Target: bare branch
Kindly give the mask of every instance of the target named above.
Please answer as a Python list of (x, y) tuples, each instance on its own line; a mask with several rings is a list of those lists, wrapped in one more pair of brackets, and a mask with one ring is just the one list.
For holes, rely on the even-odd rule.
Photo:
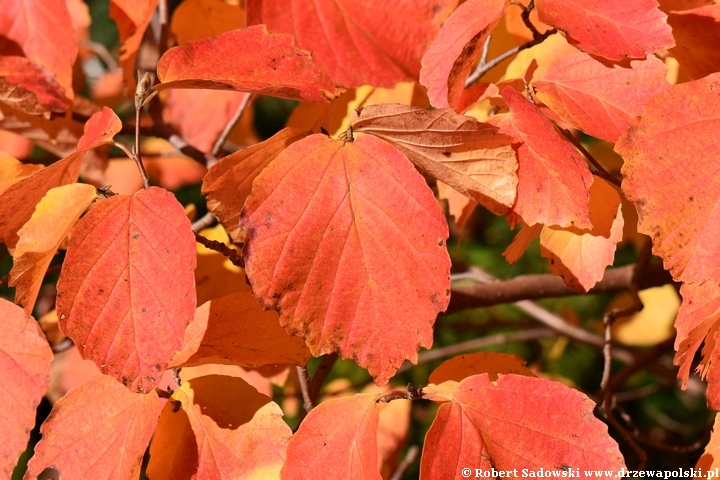
[(241, 254), (236, 250), (229, 247), (221, 242), (209, 239), (195, 232), (196, 241), (207, 248), (218, 252), (229, 258), (232, 263), (240, 268), (244, 268), (244, 261)]
[(408, 449), (407, 453), (402, 461), (395, 470), (389, 480), (400, 480), (407, 469), (416, 459), (420, 452), (420, 448), (416, 445), (411, 445)]
[(198, 233), (203, 230), (217, 224), (218, 220), (216, 216), (210, 212), (207, 212), (204, 216), (192, 223), (192, 227), (193, 232)]
[(216, 157), (221, 153), (222, 148), (230, 133), (242, 116), (246, 109), (251, 106), (257, 96), (251, 94), (247, 94), (235, 113), (218, 137), (211, 150), (211, 154)]
[(314, 408), (314, 404), (310, 396), (308, 382), (309, 382), (307, 370), (305, 366), (296, 366), (296, 369), (301, 389), (303, 401), (303, 407), (306, 415), (308, 413)]
[(558, 127), (558, 129), (584, 156), (595, 169), (598, 176), (619, 187), (621, 186), (622, 180), (618, 179), (604, 168), (585, 148), (579, 140), (572, 135), (572, 133), (564, 129)]

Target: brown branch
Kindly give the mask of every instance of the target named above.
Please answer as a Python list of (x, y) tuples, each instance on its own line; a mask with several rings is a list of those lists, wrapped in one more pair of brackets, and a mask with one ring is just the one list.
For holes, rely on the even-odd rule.
[(308, 385), (308, 391), (310, 398), (313, 403), (317, 400), (321, 389), (327, 377), (331, 371), (338, 358), (338, 353), (332, 353), (321, 357), (321, 361)]
[(411, 445), (408, 449), (407, 453), (402, 461), (395, 470), (389, 480), (400, 480), (407, 469), (417, 458), (417, 457), (420, 452), (420, 447), (416, 445)]
[(305, 366), (296, 366), (296, 369), (301, 390), (302, 394), (303, 402), (304, 415), (302, 417), (310, 412), (314, 408), (314, 404), (310, 396), (309, 389), (309, 381), (307, 369)]
[(217, 224), (218, 220), (216, 216), (210, 212), (207, 212), (204, 216), (192, 223), (192, 227), (193, 232), (198, 233), (203, 230)]
[(221, 153), (222, 148), (226, 141), (228, 136), (242, 116), (246, 109), (250, 107), (254, 102), (256, 96), (252, 94), (247, 94), (241, 103), (233, 116), (228, 122), (225, 127), (216, 140), (211, 150), (211, 154), (216, 157)]
[(244, 268), (244, 261), (241, 254), (236, 250), (229, 247), (221, 242), (209, 239), (195, 232), (196, 241), (207, 248), (218, 252), (229, 258), (232, 263), (240, 268)]
[(534, 40), (541, 36), (541, 34), (532, 23), (529, 18), (532, 11), (535, 9), (534, 0), (530, 0), (529, 4), (525, 7), (523, 7), (523, 11), (521, 14), (521, 18), (526, 27), (532, 32)]
[(86, 39), (83, 39), (78, 41), (79, 46), (88, 50), (95, 54), (98, 57), (103, 60), (107, 67), (109, 71), (114, 72), (119, 70), (118, 63), (103, 44)]
[(621, 186), (622, 180), (618, 179), (604, 168), (600, 162), (596, 160), (577, 138), (576, 138), (567, 130), (558, 127), (558, 129), (584, 156), (591, 165), (595, 168), (595, 172), (598, 176), (619, 187)]
[(160, 28), (159, 51), (159, 58), (166, 52), (169, 47), (170, 29), (168, 18), (168, 9), (167, 0), (160, 0), (158, 4), (158, 10), (161, 29)]

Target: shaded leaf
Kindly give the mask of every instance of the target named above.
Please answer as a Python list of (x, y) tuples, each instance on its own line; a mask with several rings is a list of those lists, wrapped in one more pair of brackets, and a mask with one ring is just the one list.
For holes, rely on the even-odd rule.
[(674, 42), (670, 26), (666, 23), (667, 15), (660, 11), (656, 0), (641, 0), (631, 3), (620, 0), (608, 0), (601, 2), (590, 0), (538, 0), (536, 4), (540, 21), (566, 32), (569, 42), (587, 53), (618, 61), (628, 58), (644, 58), (649, 54), (674, 46)]
[(47, 467), (51, 466), (58, 470), (63, 478), (83, 478), (94, 477), (126, 479), (137, 478), (140, 471), (142, 458), (157, 423), (161, 402), (156, 393), (140, 394), (132, 393), (107, 375), (97, 375), (74, 389), (54, 404), (52, 411), (41, 427), (42, 440), (35, 446), (35, 454), (28, 464), (26, 479), (35, 478)]
[(606, 425), (593, 416), (594, 403), (583, 394), (560, 383), (538, 378), (513, 375), (500, 375), (496, 382), (490, 382), (487, 373), (469, 377), (458, 383), (449, 381), (439, 385), (431, 384), (423, 389), (423, 398), (443, 404), (426, 438), (421, 465), (421, 478), (460, 478), (460, 468), (471, 464), (488, 471), (491, 465), (498, 470), (524, 469), (554, 471), (566, 465), (572, 469), (602, 469), (618, 471), (625, 466), (617, 444), (609, 435)]
[(127, 96), (134, 95), (136, 84), (136, 59), (146, 30), (158, 5), (159, 0), (110, 0), (109, 15), (116, 22), (121, 43), (119, 65), (123, 70), (123, 76), (125, 83)]
[(508, 66), (505, 73), (505, 79), (523, 79), (531, 66), (534, 62), (536, 66), (532, 73), (532, 77), (536, 79), (542, 77), (546, 69), (557, 60), (564, 57), (575, 54), (580, 53), (578, 49), (569, 44), (562, 34), (557, 33), (550, 36), (539, 44), (519, 52)]
[(5, 478), (10, 478), (19, 456), (26, 448), (32, 430), (35, 424), (36, 409), (48, 389), (50, 381), (50, 365), (53, 355), (45, 337), (33, 318), (28, 318), (21, 308), (0, 297), (0, 318), (3, 328), (3, 333), (0, 337), (0, 368), (3, 378), (3, 394), (0, 398), (0, 423), (3, 429), (3, 440), (0, 444), (0, 474)]
[[(245, 29), (233, 30), (209, 39), (198, 40), (169, 50), (159, 60), (157, 72), (162, 83), (153, 87), (157, 90), (169, 88), (195, 88), (237, 90), (291, 99), (327, 103), (341, 92), (321, 69), (315, 65), (309, 52), (299, 49), (290, 35), (269, 34), (265, 26), (259, 25)], [(243, 45), (246, 53), (241, 56), (237, 56), (237, 45)]]
[(279, 310), (281, 323), (289, 334), (302, 334), (314, 356), (335, 351), (367, 368), (379, 384), (385, 384), (405, 358), (416, 360), (418, 347), (432, 344), (432, 325), (438, 313), (446, 308), (449, 298), (449, 260), (445, 244), (448, 233), (447, 224), (430, 190), (402, 153), (379, 138), (362, 134), (353, 142), (334, 141), (323, 135), (313, 135), (296, 142), (279, 155), (256, 179), (241, 218), (241, 225), (249, 231), (244, 253), (247, 275), (262, 306)]
[[(207, 248), (197, 242), (197, 267), (195, 271), (195, 280), (198, 305), (202, 305), (209, 300), (240, 292), (247, 292), (251, 290), (246, 281), (244, 269), (236, 266), (230, 260), (221, 253)], [(212, 228), (203, 230), (199, 233), (209, 239), (228, 244), (229, 238), (221, 224)], [(231, 245), (230, 248), (238, 248)]]
[(713, 4), (689, 10), (670, 12), (668, 22), (672, 28), (677, 45), (669, 51), (691, 78), (698, 79), (720, 70), (720, 4)]
[(231, 238), (235, 241), (243, 241), (245, 237), (245, 231), (239, 226), (240, 212), (252, 188), (253, 181), (262, 171), (266, 167), (291, 144), (307, 136), (307, 132), (286, 128), (277, 133), (269, 139), (234, 153), (222, 159), (209, 170), (203, 180), (202, 193), (207, 195), (207, 201), (208, 209), (219, 218)]
[(195, 40), (216, 36), (227, 31), (244, 27), (246, 23), (246, 18), (244, 5), (230, 4), (222, 0), (188, 0), (181, 3), (173, 13), (170, 28), (177, 40), (179, 45)]
[(68, 393), (67, 392), (100, 373), (98, 368), (91, 360), (83, 360), (78, 350), (74, 345), (67, 350), (55, 354), (51, 366), (51, 375), (50, 386), (46, 398), (52, 405)]
[(64, 93), (64, 89), (57, 83), (55, 74), (46, 68), (35, 64), (22, 57), (6, 56), (0, 58), (0, 101), (19, 111), (33, 115), (39, 115), (52, 112), (63, 112), (68, 109), (69, 103)]
[(629, 126), (630, 119), (640, 115), (643, 104), (651, 97), (665, 90), (669, 85), (666, 79), (667, 68), (656, 56), (648, 56), (647, 60), (630, 62), (631, 68), (622, 68), (616, 65), (611, 67), (605, 65), (584, 53), (564, 57), (553, 62), (534, 85), (538, 98), (568, 123), (590, 135), (611, 142), (616, 142)]
[(383, 404), (376, 403), (377, 395), (357, 394), (350, 396), (324, 401), (312, 410), (303, 421), (288, 445), (287, 458), (281, 473), (282, 480), (329, 479), (382, 479), (378, 470), (378, 453), (377, 436), (378, 412)]
[[(591, 186), (593, 178), (583, 158), (566, 139), (562, 138), (553, 125), (541, 112), (522, 95), (510, 87), (506, 87), (502, 92), (503, 98), (510, 108), (510, 113), (501, 118), (497, 116), (492, 119), (499, 128), (499, 132), (511, 136), (517, 145), (519, 165), (518, 176), (517, 199), (512, 211), (530, 226), (540, 222), (545, 225), (591, 229), (592, 225), (588, 206)], [(509, 218), (512, 225), (517, 222)]]
[(389, 142), (406, 155), (411, 161), (434, 177), (497, 214), (505, 214), (515, 201), (517, 181), (517, 161), (508, 136), (498, 134), (497, 128), (447, 109), (430, 110), (394, 104), (386, 104), (362, 108), (350, 117), (354, 131), (371, 134)]
[(36, 173), (44, 168), (43, 165), (31, 164), (24, 164), (9, 154), (5, 152), (0, 151), (0, 195), (12, 185)]
[(458, 108), (460, 104), (467, 104), (462, 99), (466, 80), (472, 70), (474, 64), (481, 53), (486, 39), (502, 17), (508, 4), (508, 0), (468, 0), (455, 10), (443, 25), (442, 29), (422, 59), (422, 70), (420, 74), (420, 83), (428, 88), (430, 103), (437, 108)]
[(207, 363), (220, 364), (233, 364), (252, 367), (284, 363), (304, 365), (310, 357), (310, 353), (301, 338), (287, 335), (280, 325), (277, 313), (273, 311), (264, 311), (250, 292), (242, 292), (209, 301), (196, 310), (195, 318), (186, 329), (182, 349), (168, 366), (175, 367), (193, 366)]
[(15, 302), (23, 306), (28, 316), (32, 313), (45, 273), (59, 247), (84, 212), (97, 197), (95, 186), (84, 184), (71, 184), (51, 189), (37, 205), (31, 218), (18, 232), (19, 240), (13, 253), (13, 266), (10, 272), (10, 286), (16, 287)]
[(255, 389), (239, 378), (216, 375), (210, 375), (185, 382), (163, 409), (156, 434), (151, 445), (148, 476), (153, 479), (201, 478), (213, 479), (228, 478), (237, 479), (276, 478), (285, 459), (286, 446), (291, 436), (291, 431), (282, 418), (282, 410), (266, 396), (258, 393)]
[(439, 30), (440, 25), (457, 4), (457, 0), (441, 0), (433, 2), (392, 2), (370, 1), (362, 2), (327, 0), (309, 3), (302, 0), (248, 0), (248, 25), (267, 24), (269, 31), (294, 35), (300, 47), (311, 51), (320, 66), (338, 83), (347, 87), (369, 85), (388, 88), (401, 81), (415, 80), (420, 72), (420, 60)]
[(83, 134), (84, 124), (64, 117), (53, 118), (49, 120), (42, 116), (29, 115), (0, 104), (0, 128), (17, 134), (59, 157), (64, 157), (75, 151), (79, 139)]
[(498, 374), (513, 374), (533, 377), (537, 376), (526, 367), (526, 361), (517, 355), (493, 352), (478, 352), (478, 353), (459, 355), (443, 362), (432, 372), (428, 380), (432, 384), (438, 384), (448, 381), (460, 382), (467, 377), (478, 374), (487, 373), (491, 382), (497, 381)]
[(448, 213), (454, 217), (456, 226), (461, 233), (478, 204), (476, 201), (465, 196), (446, 184), (438, 180), (437, 182), (438, 196), (441, 199), (445, 199), (448, 203)]
[(80, 220), (71, 239), (58, 283), (57, 307), (61, 330), (76, 342), (84, 358), (93, 359), (103, 372), (113, 377), (134, 391), (147, 392), (155, 387), (173, 352), (180, 349), (185, 328), (192, 318), (196, 303), (193, 271), (195, 267), (195, 241), (182, 207), (171, 193), (155, 186), (131, 196), (117, 195), (101, 202)]

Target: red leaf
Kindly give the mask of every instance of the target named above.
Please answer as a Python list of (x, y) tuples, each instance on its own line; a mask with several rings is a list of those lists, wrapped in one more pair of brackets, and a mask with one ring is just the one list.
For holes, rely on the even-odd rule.
[(22, 57), (7, 56), (0, 58), (0, 101), (19, 111), (32, 115), (38, 115), (51, 112), (63, 112), (68, 109), (69, 103), (64, 93), (64, 89), (59, 85), (53, 72)]
[(593, 0), (538, 0), (536, 4), (540, 21), (555, 27), (565, 32), (571, 44), (588, 53), (618, 61), (628, 58), (644, 58), (649, 54), (674, 46), (674, 42), (670, 26), (666, 23), (667, 15), (660, 11), (656, 0), (639, 0), (629, 3), (623, 0), (607, 0), (600, 2)]
[(457, 0), (440, 0), (432, 2), (396, 2), (337, 0), (309, 2), (302, 0), (248, 0), (248, 25), (267, 24), (269, 31), (294, 35), (300, 47), (312, 51), (313, 57), (333, 80), (346, 87), (355, 87), (368, 84), (373, 86), (390, 88), (397, 82), (415, 80), (420, 72), (420, 60), (437, 33), (442, 22), (457, 4)]
[(118, 195), (101, 202), (80, 220), (72, 236), (58, 284), (57, 308), (61, 330), (76, 342), (84, 358), (91, 358), (101, 369), (134, 391), (147, 392), (154, 388), (174, 351), (181, 348), (185, 328), (193, 316), (196, 301), (193, 271), (196, 263), (194, 237), (182, 207), (169, 192), (155, 186), (131, 196)]
[(196, 310), (195, 318), (186, 329), (182, 349), (169, 365), (175, 367), (194, 366), (204, 364), (234, 364), (249, 367), (254, 367), (284, 363), (304, 365), (311, 355), (301, 338), (288, 336), (279, 324), (277, 312), (264, 312), (250, 292), (242, 292), (209, 301)]
[(584, 160), (569, 142), (560, 136), (551, 122), (529, 101), (510, 87), (506, 87), (502, 92), (503, 98), (510, 108), (510, 113), (495, 122), (500, 132), (512, 136), (514, 143), (518, 143), (519, 175), (518, 194), (513, 210), (528, 226), (540, 223), (546, 225), (584, 229), (592, 229), (589, 208), (590, 188), (593, 178)]
[(281, 323), (290, 334), (301, 333), (315, 356), (335, 351), (367, 368), (379, 384), (385, 384), (405, 358), (416, 360), (418, 347), (432, 344), (432, 325), (437, 314), (446, 308), (449, 298), (449, 260), (445, 245), (448, 234), (447, 224), (431, 192), (404, 155), (380, 139), (362, 134), (353, 142), (335, 141), (323, 135), (312, 135), (291, 145), (256, 178), (241, 218), (241, 225), (249, 231), (244, 253), (247, 274), (262, 306), (279, 310)]
[(0, 240), (12, 249), (18, 241), (17, 231), (30, 219), (35, 208), (47, 191), (52, 188), (76, 182), (84, 155), (87, 150), (112, 141), (112, 137), (121, 130), (122, 126), (121, 122), (111, 109), (105, 107), (102, 112), (94, 114), (85, 125), (84, 134), (79, 141), (77, 151), (65, 158), (23, 180), (13, 185), (0, 195)]
[(245, 231), (241, 229), (239, 224), (240, 212), (251, 190), (254, 179), (284, 150), (290, 145), (309, 134), (291, 128), (287, 128), (282, 130), (269, 139), (234, 153), (222, 159), (209, 170), (203, 180), (202, 193), (207, 195), (207, 208), (221, 220), (231, 238), (235, 241), (243, 241), (245, 237)]
[(140, 47), (146, 30), (158, 5), (159, 0), (110, 0), (109, 16), (116, 22), (120, 39), (123, 45), (120, 50), (120, 56), (119, 65), (122, 69), (128, 95), (134, 94), (136, 85), (136, 62), (138, 51)]
[(26, 479), (35, 478), (47, 467), (54, 467), (63, 478), (107, 478), (130, 479), (139, 475), (143, 455), (157, 423), (161, 402), (156, 393), (140, 394), (132, 393), (106, 375), (98, 375), (70, 391), (67, 395), (56, 402), (49, 416), (41, 427), (42, 440), (35, 446), (35, 454), (28, 464)]
[(148, 476), (153, 479), (164, 479), (191, 478), (206, 479), (277, 478), (285, 457), (286, 447), (292, 433), (282, 418), (282, 410), (266, 396), (259, 393), (242, 379), (217, 375), (210, 375), (185, 382), (163, 409), (156, 434), (151, 445)]
[(698, 79), (720, 70), (720, 30), (717, 26), (720, 22), (720, 4), (714, 4), (690, 10), (671, 12), (668, 18), (668, 22), (672, 28), (677, 45), (669, 51), (691, 78)]
[(377, 438), (378, 412), (383, 404), (376, 403), (377, 395), (357, 394), (352, 396), (328, 400), (312, 409), (288, 444), (287, 459), (281, 471), (281, 480), (332, 479), (346, 479), (351, 480), (382, 479), (378, 470), (378, 453)]
[(0, 423), (3, 427), (3, 440), (0, 444), (0, 474), (5, 478), (10, 478), (19, 456), (26, 448), (30, 433), (35, 424), (36, 408), (47, 391), (50, 381), (50, 365), (53, 355), (46, 339), (33, 318), (28, 318), (21, 308), (0, 297), (0, 320), (3, 326), (3, 333), (0, 337), (0, 370), (3, 380), (3, 394), (0, 401)]
[(423, 57), (420, 75), (420, 83), (428, 88), (428, 95), (433, 106), (439, 108), (453, 108), (457, 110), (461, 104), (468, 104), (462, 98), (466, 80), (470, 73), (476, 60), (480, 55), (486, 39), (502, 17), (508, 4), (508, 0), (467, 0), (446, 21), (439, 34)]
[(77, 44), (78, 40), (72, 25), (65, 0), (14, 0), (4, 4), (0, 17), (0, 36), (7, 40), (3, 46), (3, 55), (24, 55), (30, 62), (46, 68), (57, 76), (57, 83), (65, 90), (64, 95), (72, 101), (74, 95), (72, 85), (72, 68), (78, 52)]
[[(167, 51), (158, 62), (157, 73), (162, 83), (153, 88), (159, 90), (169, 88), (202, 88), (236, 90), (269, 95), (285, 98), (326, 103), (341, 93), (324, 72), (315, 65), (309, 52), (299, 49), (290, 35), (269, 34), (263, 24), (245, 29), (233, 30), (212, 38), (194, 41)], [(238, 45), (243, 45), (244, 51), (243, 56), (237, 53)]]
[[(490, 383), (487, 373), (469, 377), (459, 383), (447, 382), (440, 385), (429, 385), (423, 389), (423, 398), (444, 404), (427, 435), (421, 463), (421, 478), (461, 478), (460, 468), (474, 465), (487, 471), (491, 465), (498, 470), (522, 469), (556, 471), (566, 465), (574, 471), (586, 469), (620, 470), (625, 465), (616, 443), (608, 434), (606, 425), (593, 416), (594, 403), (583, 394), (560, 383), (533, 377), (501, 374), (496, 382)], [(485, 453), (487, 462), (481, 462), (480, 452)], [(451, 403), (442, 411), (446, 401)], [(463, 463), (472, 457), (474, 462)]]
[(630, 62), (631, 68), (609, 67), (584, 53), (577, 54), (561, 58), (552, 63), (534, 83), (538, 98), (568, 123), (590, 135), (614, 143), (628, 129), (630, 119), (640, 115), (643, 104), (651, 97), (665, 90), (669, 85), (666, 79), (667, 68), (661, 60), (654, 56), (648, 56), (647, 60)]

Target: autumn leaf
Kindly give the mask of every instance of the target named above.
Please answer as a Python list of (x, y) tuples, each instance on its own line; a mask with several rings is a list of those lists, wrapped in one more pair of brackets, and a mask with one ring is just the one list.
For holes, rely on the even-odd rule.
[(95, 187), (85, 184), (71, 184), (51, 189), (37, 205), (31, 218), (18, 232), (19, 240), (13, 253), (13, 266), (10, 272), (10, 286), (16, 286), (15, 301), (24, 307), (26, 315), (31, 315), (46, 271), (59, 247), (82, 214), (98, 196)]
[(55, 74), (46, 68), (32, 63), (27, 59), (22, 57), (6, 56), (0, 58), (0, 101), (19, 111), (32, 115), (39, 115), (52, 112), (61, 113), (68, 109), (69, 103), (64, 93), (64, 89), (57, 83)]
[(173, 13), (170, 28), (176, 38), (179, 45), (204, 38), (213, 37), (231, 30), (246, 27), (246, 16), (243, 6), (219, 0), (188, 0), (181, 3)]
[(449, 297), (449, 260), (445, 245), (448, 234), (447, 224), (431, 192), (404, 155), (382, 140), (362, 133), (354, 142), (335, 141), (323, 135), (313, 135), (294, 143), (279, 155), (255, 180), (241, 217), (241, 226), (249, 231), (244, 252), (247, 275), (262, 306), (279, 310), (281, 323), (289, 334), (302, 334), (314, 356), (335, 351), (367, 368), (379, 384), (385, 384), (405, 358), (416, 360), (418, 347), (432, 344), (432, 325), (438, 313), (446, 308)]
[(536, 4), (540, 21), (564, 31), (570, 43), (587, 53), (617, 61), (627, 58), (644, 58), (649, 54), (674, 46), (674, 42), (671, 29), (666, 21), (667, 15), (660, 11), (656, 0), (640, 0), (630, 4), (622, 0), (610, 0), (599, 2), (592, 0), (538, 0)]
[(460, 355), (445, 361), (432, 372), (428, 380), (432, 384), (440, 384), (446, 381), (452, 381), (459, 382), (472, 375), (487, 373), (491, 382), (496, 382), (499, 374), (513, 374), (533, 377), (537, 376), (526, 367), (526, 361), (517, 355), (492, 352), (476, 352), (478, 353)]
[(18, 240), (17, 231), (30, 219), (35, 208), (47, 191), (52, 188), (76, 182), (78, 178), (80, 167), (86, 151), (106, 143), (112, 142), (112, 137), (122, 129), (121, 121), (110, 108), (104, 108), (103, 111), (92, 116), (85, 125), (84, 134), (79, 140), (76, 152), (57, 162), (14, 184), (0, 195), (0, 239), (8, 248), (14, 248)]
[[(644, 307), (641, 311), (630, 316), (618, 317), (613, 324), (612, 331), (613, 339), (625, 345), (646, 347), (656, 345), (673, 338), (676, 332), (673, 326), (680, 304), (680, 299), (673, 285), (669, 284), (660, 287), (656, 287), (644, 290), (638, 292), (638, 296)], [(610, 311), (614, 308), (626, 308), (635, 304), (635, 300), (630, 293), (624, 292), (610, 302), (605, 311)]]
[(119, 66), (123, 69), (123, 76), (125, 83), (127, 95), (134, 95), (136, 85), (136, 59), (146, 30), (158, 5), (159, 0), (110, 0), (109, 15), (116, 22), (120, 39), (122, 46), (120, 50)]
[(688, 10), (670, 12), (667, 22), (671, 25), (677, 45), (669, 51), (691, 78), (698, 79), (719, 71), (720, 56), (718, 53), (720, 45), (720, 4), (711, 4)]
[(254, 179), (279, 155), (291, 144), (307, 136), (307, 132), (286, 128), (277, 133), (269, 139), (234, 153), (223, 158), (209, 170), (203, 180), (202, 193), (207, 195), (207, 201), (208, 209), (219, 218), (228, 233), (234, 241), (243, 241), (245, 237), (245, 231), (239, 226), (240, 212), (251, 190)]
[(285, 459), (285, 449), (292, 432), (282, 419), (282, 410), (266, 396), (258, 393), (255, 389), (239, 378), (216, 375), (211, 375), (186, 381), (173, 395), (164, 408), (150, 450), (150, 462), (148, 466), (148, 476), (153, 479), (202, 478), (228, 478), (237, 479), (276, 478)]
[(428, 88), (428, 94), (431, 104), (437, 108), (452, 108), (457, 110), (459, 105), (468, 102), (462, 100), (466, 80), (472, 70), (475, 61), (480, 55), (486, 39), (502, 17), (508, 4), (508, 0), (468, 0), (455, 10), (443, 25), (442, 29), (422, 59), (422, 69), (420, 73), (420, 83)]
[(3, 46), (3, 55), (18, 55), (22, 53), (31, 63), (44, 68), (55, 74), (58, 83), (68, 100), (72, 101), (74, 95), (72, 85), (72, 68), (78, 52), (77, 39), (65, 1), (61, 0), (48, 1), (40, 0), (15, 0), (4, 5), (0, 20), (0, 35), (8, 41)]
[(429, 174), (497, 214), (503, 214), (512, 206), (516, 196), (517, 176), (517, 161), (509, 136), (498, 134), (497, 128), (477, 121), (473, 118), (458, 114), (450, 109), (430, 110), (393, 104), (385, 104), (362, 108), (351, 116), (353, 130), (373, 135), (387, 141), (404, 153), (410, 160)]
[[(499, 132), (511, 136), (517, 145), (519, 165), (518, 176), (517, 199), (513, 208), (513, 213), (520, 217), (527, 225), (542, 224), (552, 226), (568, 227), (573, 226), (579, 229), (592, 229), (589, 209), (590, 189), (593, 178), (584, 160), (569, 142), (560, 136), (551, 122), (529, 101), (510, 87), (506, 87), (502, 92), (503, 98), (510, 108), (510, 113), (502, 117), (496, 116), (493, 123), (499, 127)], [(509, 218), (510, 223), (514, 224), (516, 220)]]
[(25, 479), (34, 479), (47, 467), (54, 467), (65, 478), (132, 478), (139, 476), (143, 455), (156, 426), (162, 403), (154, 391), (144, 394), (133, 393), (108, 376), (99, 374), (83, 384), (71, 390), (67, 395), (56, 402), (48, 418), (41, 427), (42, 440), (35, 446), (35, 454), (29, 463)]
[(71, 239), (58, 283), (57, 307), (61, 330), (75, 341), (84, 357), (94, 360), (101, 370), (121, 382), (133, 391), (147, 392), (154, 388), (174, 351), (181, 348), (185, 329), (193, 315), (196, 301), (193, 271), (195, 267), (195, 241), (182, 207), (171, 193), (155, 186), (131, 196), (117, 195), (101, 202), (80, 220)]
[(448, 213), (454, 217), (456, 226), (459, 231), (463, 232), (465, 226), (478, 204), (475, 200), (473, 200), (458, 192), (446, 184), (438, 180), (437, 182), (438, 196), (439, 199), (445, 199), (448, 203)]
[(616, 142), (629, 126), (630, 119), (640, 115), (643, 104), (650, 98), (664, 91), (669, 85), (666, 79), (667, 67), (656, 56), (649, 56), (646, 60), (630, 62), (630, 68), (622, 68), (618, 66), (607, 66), (584, 53), (580, 53), (561, 58), (552, 63), (534, 83), (538, 98), (568, 123), (590, 135), (611, 142)]
[(377, 395), (357, 394), (351, 396), (328, 400), (315, 407), (304, 420), (288, 445), (287, 458), (281, 473), (281, 480), (330, 479), (381, 479), (378, 467), (377, 427), (379, 411), (383, 404), (377, 404)]
[(302, 0), (248, 0), (247, 5), (248, 25), (266, 24), (270, 31), (294, 35), (300, 47), (311, 51), (320, 66), (339, 84), (348, 87), (367, 85), (389, 88), (398, 82), (416, 79), (420, 71), (420, 60), (439, 30), (440, 25), (457, 4), (457, 0), (443, 0), (417, 3), (368, 1), (362, 2), (327, 0), (309, 3)]
[(263, 310), (250, 292), (242, 292), (209, 301), (196, 310), (195, 318), (186, 329), (182, 349), (168, 366), (175, 367), (193, 366), (207, 363), (220, 364), (234, 364), (251, 367), (284, 363), (304, 365), (311, 355), (301, 338), (287, 335), (280, 325), (276, 312)]
[(578, 49), (569, 44), (561, 33), (552, 34), (542, 42), (528, 49), (520, 51), (510, 63), (507, 68), (505, 74), (505, 78), (509, 80), (514, 79), (523, 79), (526, 73), (533, 63), (536, 65), (532, 73), (533, 79), (541, 78), (547, 68), (555, 62), (564, 57), (579, 53)]
[(712, 429), (711, 435), (702, 455), (695, 466), (696, 469), (700, 469), (704, 472), (714, 471), (714, 469), (720, 467), (720, 417), (716, 417)]
[(0, 297), (0, 318), (3, 328), (3, 335), (0, 335), (0, 369), (3, 373), (3, 394), (0, 401), (0, 423), (3, 427), (4, 440), (0, 445), (0, 472), (4, 478), (10, 478), (19, 456), (26, 448), (32, 430), (35, 424), (36, 409), (48, 389), (50, 381), (50, 365), (53, 355), (45, 337), (33, 318), (28, 318), (21, 308)]
[(59, 157), (64, 157), (74, 152), (77, 147), (77, 143), (83, 134), (84, 125), (77, 121), (63, 117), (48, 119), (42, 116), (29, 115), (4, 105), (0, 104), (0, 128), (16, 134)]
[(17, 159), (5, 152), (0, 151), (0, 195), (12, 185), (36, 173), (44, 168), (42, 165), (32, 164), (25, 164), (17, 160)]
[[(326, 103), (341, 93), (326, 74), (313, 63), (310, 53), (297, 47), (292, 36), (280, 34), (269, 34), (263, 24), (245, 29), (233, 30), (209, 39), (198, 40), (169, 50), (162, 56), (158, 64), (158, 76), (163, 83), (155, 86), (156, 90), (171, 88), (217, 89), (236, 90), (299, 100)], [(244, 45), (245, 55), (237, 56), (237, 45)]]
[[(244, 269), (233, 264), (231, 260), (219, 252), (210, 249), (197, 242), (197, 267), (195, 271), (195, 280), (198, 306), (210, 300), (240, 292), (250, 292), (250, 287), (247, 283)], [(222, 225), (218, 224), (213, 228), (201, 230), (200, 234), (209, 239), (226, 244), (230, 241)], [(240, 254), (240, 249), (231, 245), (230, 248), (235, 248)]]
[(492, 465), (496, 470), (529, 469), (537, 472), (540, 468), (552, 472), (566, 465), (572, 470), (599, 469), (618, 471), (625, 466), (617, 444), (608, 434), (607, 426), (593, 416), (594, 403), (583, 394), (560, 383), (533, 377), (513, 375), (499, 375), (496, 382), (491, 382), (486, 373), (469, 377), (460, 382), (448, 382), (438, 385), (429, 385), (423, 389), (423, 397), (442, 405), (427, 435), (421, 463), (421, 479), (460, 478), (461, 468), (471, 464), (488, 471)]

